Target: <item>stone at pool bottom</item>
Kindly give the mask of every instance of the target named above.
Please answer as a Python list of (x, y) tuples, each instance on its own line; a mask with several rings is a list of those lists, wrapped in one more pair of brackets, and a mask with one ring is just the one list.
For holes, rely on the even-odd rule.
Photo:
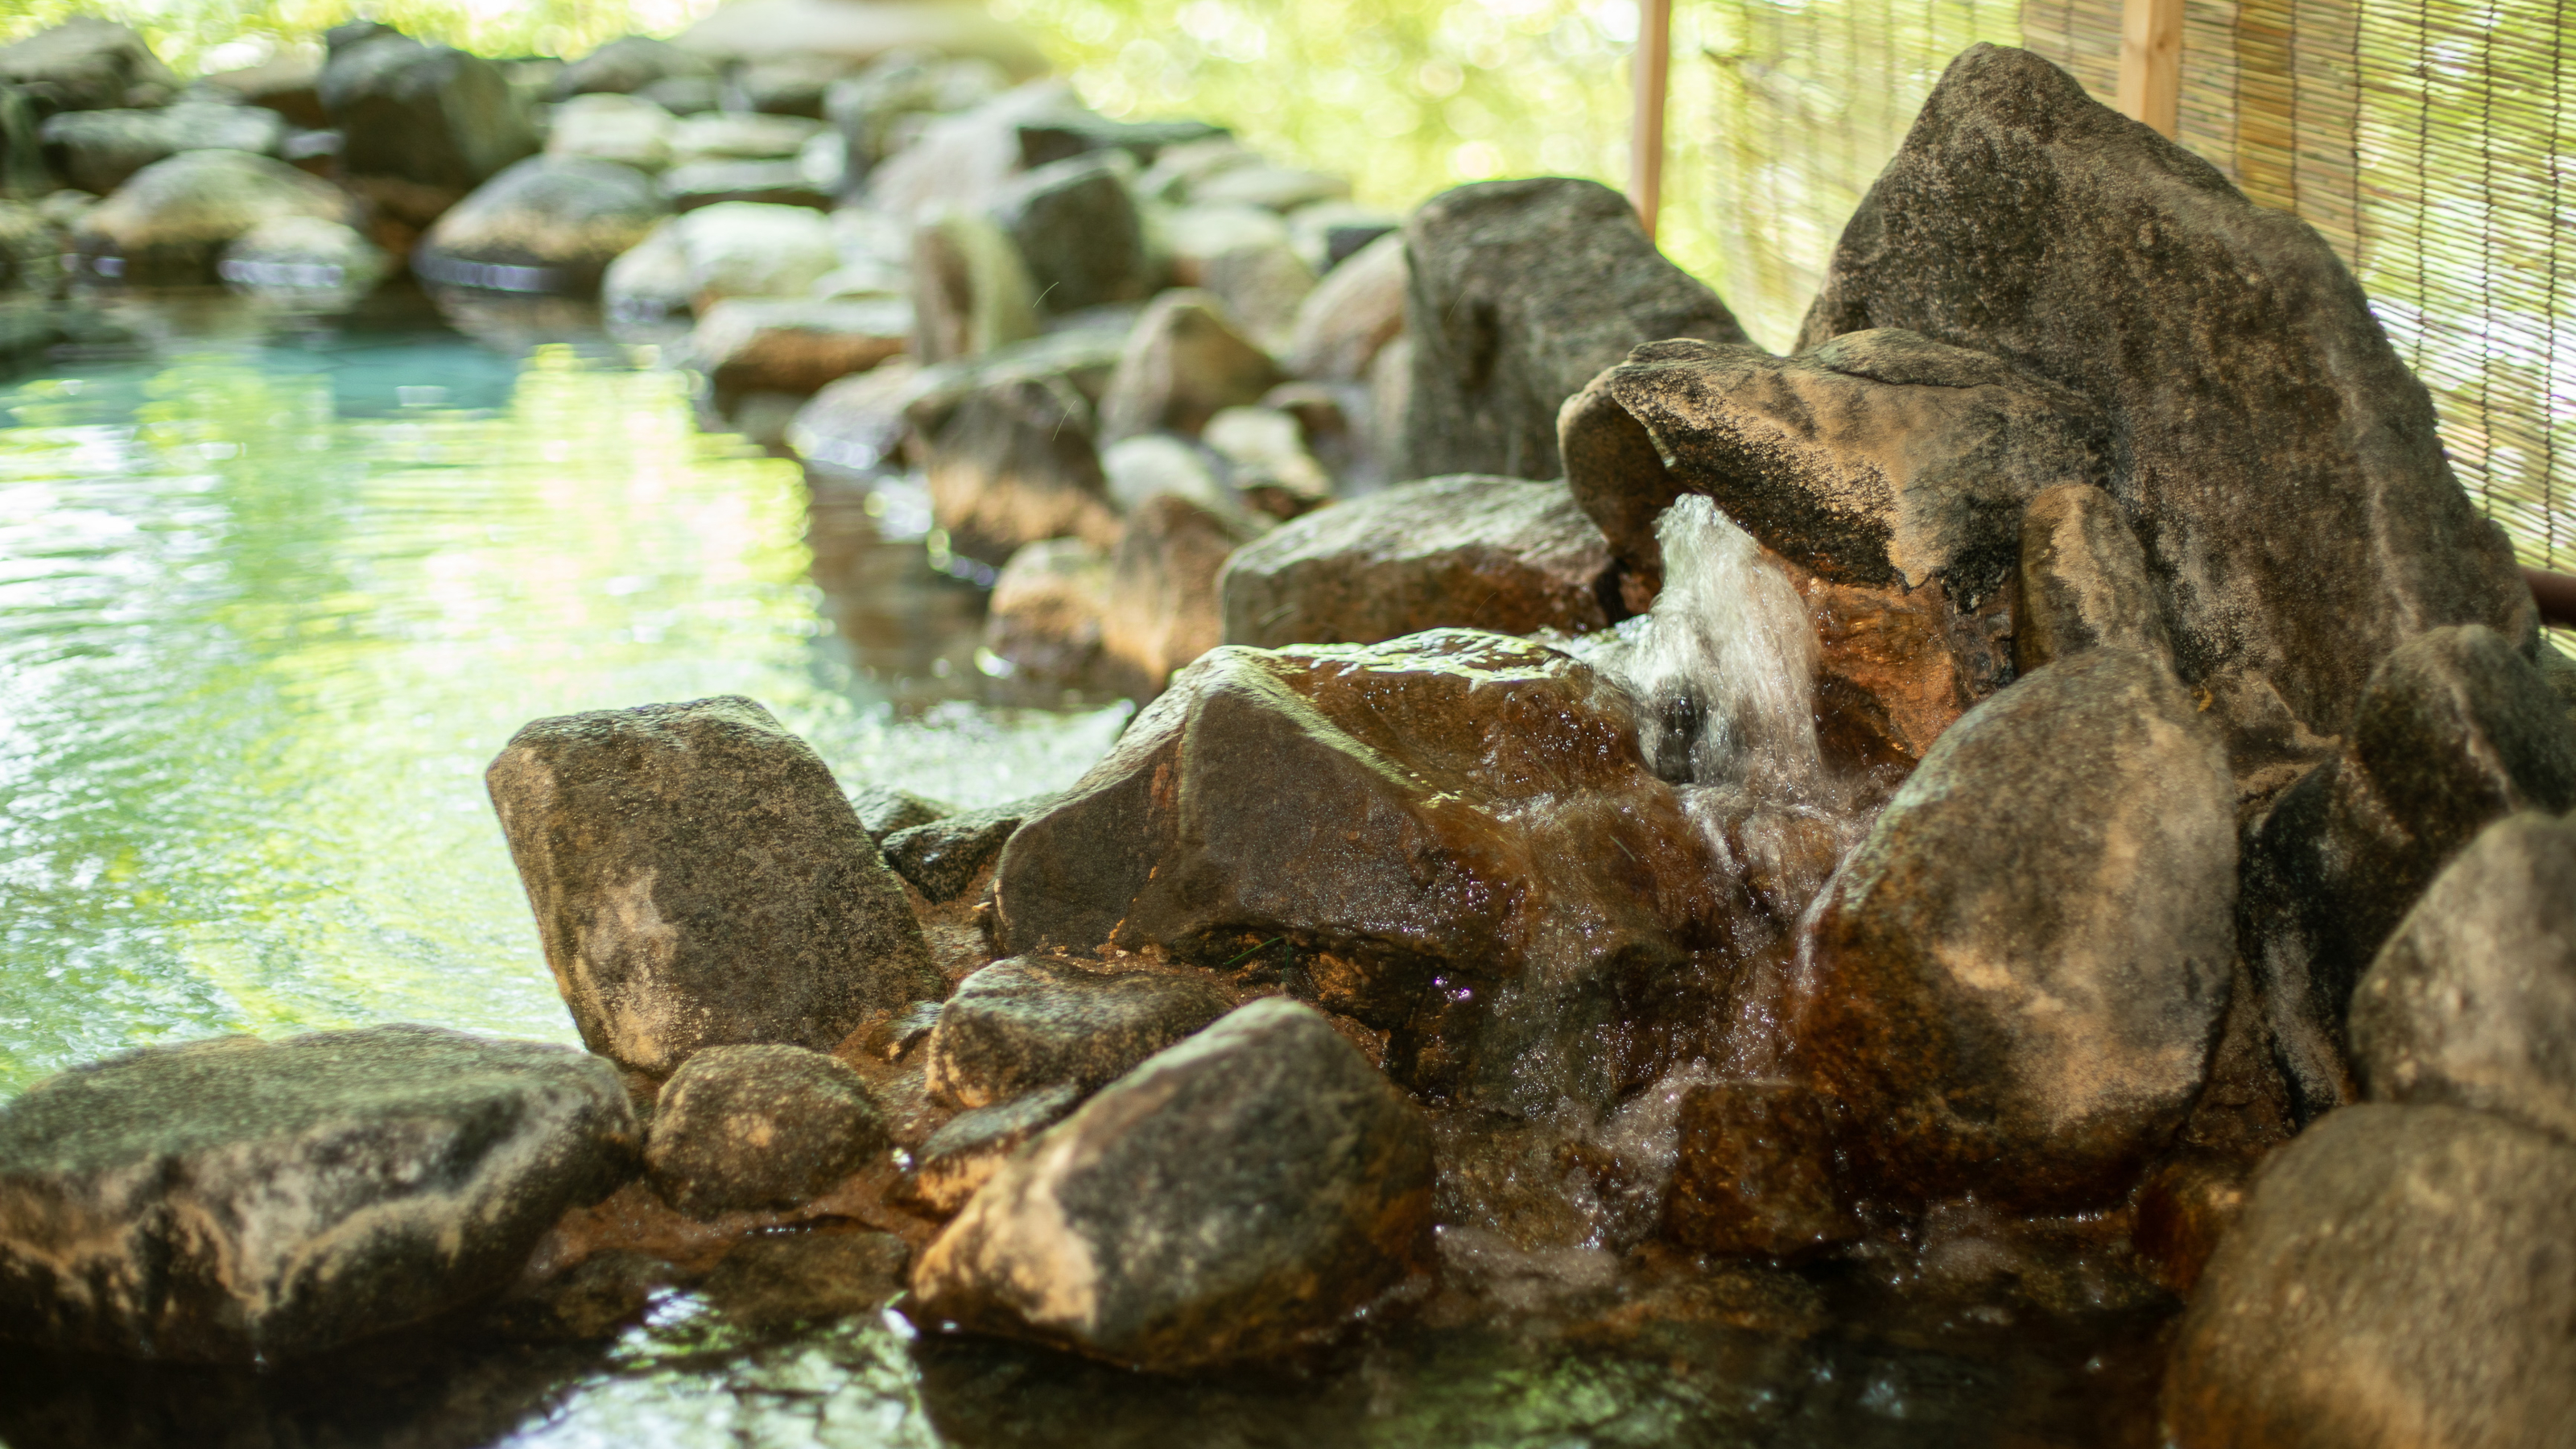
[(243, 1036), (138, 1051), (77, 1068), (40, 1083), (0, 1112), (0, 1337), (62, 1348), (181, 1360), (242, 1361), (308, 1354), (457, 1309), (505, 1286), (565, 1208), (611, 1188), (633, 1172), (637, 1126), (615, 1068), (573, 1048), (396, 1024), (268, 1042)]

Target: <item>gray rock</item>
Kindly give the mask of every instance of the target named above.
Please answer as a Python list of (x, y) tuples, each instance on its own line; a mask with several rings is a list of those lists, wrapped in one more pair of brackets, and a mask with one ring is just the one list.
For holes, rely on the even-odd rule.
[(1015, 77), (1043, 74), (1048, 61), (1021, 29), (975, 9), (930, 5), (850, 5), (837, 0), (738, 0), (703, 17), (673, 39), (676, 45), (719, 61), (756, 62), (792, 55), (831, 57), (856, 68), (899, 51), (923, 51), (988, 59)]
[(607, 42), (559, 72), (550, 89), (557, 100), (593, 93), (633, 94), (657, 81), (672, 77), (700, 77), (712, 80), (717, 72), (712, 60), (658, 38), (630, 34)]
[(866, 786), (852, 792), (850, 799), (855, 812), (870, 839), (882, 847), (888, 835), (957, 814), (957, 808), (944, 802), (886, 786)]
[(2576, 1415), (2576, 1336), (2568, 1332), (2576, 1269), (2576, 1149), (2500, 1119), (2451, 1107), (2362, 1105), (2335, 1111), (2272, 1155), (2257, 1177), (2242, 1217), (2220, 1244), (2181, 1324), (2164, 1385), (2164, 1424), (2180, 1446), (2263, 1445), (2289, 1449), (2385, 1449), (2432, 1444), (2540, 1448), (2563, 1444)]
[(1111, 499), (1122, 513), (1134, 513), (1159, 493), (1178, 496), (1249, 531), (1258, 531), (1257, 519), (1228, 485), (1218, 480), (1218, 463), (1204, 446), (1167, 434), (1153, 433), (1125, 438), (1100, 450), (1100, 460)]
[(2152, 655), (2172, 667), (2172, 649), (2136, 535), (2114, 499), (2100, 489), (2082, 484), (2065, 484), (2043, 490), (2031, 500), (2022, 517), (2013, 609), (2015, 665), (2025, 674), (2056, 659), (2096, 647), (2118, 647)]
[(1175, 288), (1156, 297), (1133, 327), (1101, 405), (1102, 439), (1109, 442), (1159, 430), (1196, 438), (1211, 417), (1225, 407), (1255, 404), (1285, 377), (1273, 360), (1245, 337), (1218, 298), (1203, 291)]
[(2484, 623), (2523, 647), (2534, 615), (2502, 529), (2479, 515), (2444, 463), (2430, 398), (2392, 349), (2351, 274), (2306, 222), (2246, 200), (2206, 161), (2090, 99), (2077, 80), (2029, 52), (1975, 45), (1955, 60), (1845, 232), (1802, 333), (1802, 347), (1860, 329), (1897, 327), (1994, 354), (2093, 399), (2110, 418), (2109, 489), (2131, 515), (2160, 588), (2184, 682), (2208, 689), (2228, 727), (2239, 778), (2302, 768), (2343, 732), (2373, 667), (2411, 634), (2449, 624)]
[(1156, 266), (1148, 251), (1141, 217), (1119, 167), (1105, 157), (1084, 156), (1041, 166), (1013, 180), (996, 207), (996, 215), (1025, 262), (1040, 304), (1059, 315), (1109, 303), (1142, 300), (1154, 290)]
[(588, 293), (599, 286), (607, 266), (642, 242), (666, 213), (649, 176), (633, 167), (602, 160), (541, 155), (519, 161), (492, 177), (439, 218), (424, 236), (414, 265), (424, 280), (524, 292)]
[(793, 161), (823, 128), (813, 121), (794, 117), (757, 115), (729, 111), (692, 116), (675, 124), (669, 137), (673, 157), (677, 162), (729, 161)]
[(1135, 1069), (1007, 1163), (916, 1261), (909, 1312), (915, 1321), (1025, 1337), (1143, 1368), (1179, 1370), (1277, 1355), (1336, 1335), (1362, 1310), (1429, 1267), (1432, 1181), (1431, 1134), (1420, 1112), (1312, 1009), (1276, 999), (1254, 1003)]
[(830, 88), (857, 67), (846, 57), (823, 55), (781, 55), (744, 64), (735, 74), (735, 84), (753, 112), (822, 120), (825, 114), (825, 97)]
[(343, 223), (351, 218), (349, 198), (337, 189), (283, 162), (238, 151), (187, 151), (143, 168), (111, 197), (85, 212), (74, 231), (73, 243), (88, 267), (99, 275), (131, 283), (193, 283), (213, 281), (222, 249), (256, 226), (282, 216), (299, 216)]
[(2576, 823), (2531, 811), (2488, 826), (2432, 883), (2383, 947), (2353, 996), (2350, 1019), (2353, 1066), (2369, 1099), (2405, 1103), (2443, 1103), (2494, 1112), (2576, 1143)]
[(1631, 575), (1660, 579), (1653, 524), (1677, 495), (1703, 493), (1767, 548), (1833, 583), (1912, 590), (1940, 577), (1951, 594), (1972, 601), (1991, 595), (2012, 576), (2023, 504), (2049, 485), (2092, 480), (2100, 471), (2101, 418), (2081, 396), (2019, 373), (1992, 357), (1938, 344), (1910, 332), (1878, 331), (1841, 336), (1798, 358), (1774, 358), (1754, 348), (1681, 340), (1645, 345), (1595, 380), (1563, 411), (1561, 439), (1568, 481)]
[(63, 1348), (180, 1360), (252, 1361), (303, 1355), (430, 1318), (500, 1291), (566, 1208), (608, 1191), (632, 1173), (637, 1130), (624, 1090), (610, 1064), (567, 1048), (400, 1024), (266, 1042), (242, 1036), (126, 1053), (46, 1079), (0, 1111), (0, 1336)]
[(1033, 680), (1079, 687), (1094, 678), (1101, 665), (1101, 626), (1108, 607), (1108, 558), (1098, 549), (1076, 537), (1032, 542), (1015, 551), (997, 576), (987, 607), (983, 646)]
[(1250, 205), (1285, 213), (1308, 205), (1347, 198), (1352, 191), (1348, 179), (1327, 173), (1257, 163), (1229, 166), (1192, 182), (1188, 189), (1189, 200), (1198, 205)]
[(390, 264), (375, 244), (348, 224), (312, 216), (286, 215), (259, 223), (224, 247), (216, 274), (233, 289), (265, 296), (325, 294), (338, 297), (363, 296), (383, 278)]
[(1141, 1062), (1227, 1014), (1233, 1002), (1210, 984), (1192, 977), (1148, 972), (1119, 973), (1105, 966), (1058, 957), (1022, 956), (994, 963), (967, 977), (945, 1004), (928, 1042), (924, 1081), (934, 1100), (958, 1108), (981, 1108), (1069, 1083), (1089, 1092), (1129, 1072)]
[(1643, 232), (1625, 198), (1593, 181), (1541, 178), (1477, 183), (1434, 196), (1414, 213), (1404, 231), (1411, 265), (1406, 328), (1412, 340), (1410, 418), (1396, 476), (1415, 478), (1457, 473), (1486, 473), (1543, 479), (1560, 475), (1557, 416), (1564, 402), (1642, 343), (1682, 337), (1741, 347), (1750, 341), (1715, 294), (1664, 259)]
[(1023, 166), (1033, 169), (1071, 158), (1115, 150), (1124, 152), (1140, 165), (1150, 165), (1162, 149), (1228, 135), (1226, 129), (1205, 121), (1189, 119), (1133, 121), (1112, 120), (1085, 110), (1025, 120), (1017, 127)]
[(1233, 489), (1254, 509), (1277, 519), (1292, 519), (1333, 501), (1334, 481), (1306, 446), (1304, 426), (1297, 416), (1265, 405), (1225, 407), (1209, 417), (1199, 440), (1229, 467)]
[(725, 99), (721, 82), (713, 76), (673, 75), (646, 83), (633, 93), (637, 98), (648, 101), (677, 116), (697, 115), (721, 109)]
[(862, 178), (876, 164), (898, 151), (912, 129), (930, 116), (970, 110), (1009, 88), (1010, 79), (992, 62), (975, 58), (955, 60), (925, 52), (900, 52), (883, 57), (858, 74), (835, 82), (824, 94), (823, 116), (846, 141), (853, 175)]
[(1802, 1083), (1776, 1080), (1724, 1081), (1690, 1088), (1683, 1096), (1676, 1121), (1676, 1160), (1665, 1208), (1664, 1230), (1681, 1244), (1707, 1252), (1786, 1259), (1808, 1256), (1859, 1236), (1863, 1226), (1843, 1200), (1837, 1181), (1837, 1129), (1831, 1104)]
[(657, 1191), (675, 1208), (694, 1217), (801, 1205), (886, 1150), (889, 1141), (883, 1113), (854, 1068), (830, 1056), (789, 1045), (710, 1046), (691, 1055), (661, 1088), (646, 1148), (645, 1164)]
[(138, 33), (122, 25), (91, 16), (77, 16), (0, 49), (0, 82), (20, 88), (39, 113), (164, 105), (177, 90), (176, 80)]
[(866, 200), (874, 209), (917, 222), (949, 209), (980, 212), (997, 202), (1024, 166), (1017, 128), (1027, 120), (1057, 117), (1079, 107), (1068, 86), (1053, 80), (1016, 87), (962, 112), (928, 119), (915, 136), (868, 172)]
[(889, 865), (933, 903), (943, 903), (961, 897), (993, 862), (1024, 819), (1052, 805), (1056, 797), (1047, 794), (971, 811), (954, 812), (891, 833), (880, 842)]
[(1095, 408), (1083, 385), (1099, 376), (1111, 346), (1097, 339), (1043, 340), (966, 363), (925, 382), (907, 411), (931, 493), (934, 518), (958, 552), (999, 566), (1026, 543), (1061, 537), (1080, 537), (1105, 551), (1115, 546), (1120, 525), (1107, 500), (1095, 443)]
[(1022, 824), (996, 868), (996, 943), (1006, 952), (1162, 949), (1176, 961), (1275, 971), (1328, 1008), (1390, 1033), (1388, 1070), (1417, 1090), (1459, 1093), (1508, 1108), (1529, 1094), (1605, 1102), (1630, 1085), (1613, 1039), (1639, 1004), (1686, 977), (1694, 950), (1718, 947), (1748, 905), (1671, 788), (1645, 766), (1629, 693), (1570, 657), (1532, 642), (1443, 629), (1380, 645), (1216, 650), (1183, 671), (1055, 808)]
[(2482, 625), (2433, 629), (2400, 646), (2375, 670), (2348, 727), (2342, 750), (2282, 793), (2250, 835), (2245, 864), (2241, 944), (2264, 993), (2274, 1044), (2304, 1118), (2356, 1097), (2346, 1056), (2346, 1018), (2355, 986), (2386, 939), (2440, 870), (2488, 824), (2521, 809), (2564, 811), (2576, 805), (2576, 729), (2537, 670), (2507, 641)]
[(612, 163), (655, 174), (669, 166), (674, 116), (649, 100), (610, 92), (584, 94), (551, 108), (545, 144), (546, 156), (564, 160), (582, 159)]
[(1293, 345), (1298, 316), (1305, 300), (1319, 284), (1315, 273), (1284, 235), (1278, 239), (1233, 247), (1199, 258), (1191, 284), (1217, 294), (1255, 342), (1274, 354), (1285, 355)]
[(525, 109), (497, 64), (451, 47), (427, 45), (380, 26), (372, 33), (334, 41), (319, 83), (320, 99), (333, 124), (345, 137), (340, 166), (353, 187), (386, 211), (414, 225), (425, 225), (477, 186), (538, 147)]
[(286, 124), (275, 112), (253, 106), (187, 102), (156, 110), (105, 110), (62, 112), (45, 121), (39, 135), (53, 169), (74, 187), (103, 195), (112, 191), (145, 166), (183, 150), (220, 149), (274, 156), (283, 140)]
[(732, 1321), (754, 1328), (851, 1316), (874, 1311), (903, 1288), (912, 1252), (904, 1240), (890, 1233), (870, 1231), (810, 1230), (791, 1234), (750, 1237), (736, 1243), (699, 1286), (704, 1295)]
[(1377, 239), (1327, 274), (1299, 304), (1286, 355), (1288, 370), (1301, 379), (1339, 383), (1364, 383), (1380, 352), (1405, 330), (1410, 271), (1404, 240), (1398, 233)]
[[(2171, 676), (2150, 657), (2105, 647), (2064, 659), (1996, 694), (1942, 734), (1810, 912), (1811, 936), (1778, 1015), (1794, 1058), (1849, 1109), (1869, 1188), (1900, 1200), (1925, 1201), (1965, 1194), (2008, 1208), (2082, 1208), (2117, 1199), (2182, 1123), (2200, 1089), (2229, 995), (2237, 850), (2233, 792), (2220, 743)], [(1759, 1007), (1745, 1014), (1756, 1034), (1771, 1031)]]
[(1619, 597), (1608, 544), (1562, 483), (1469, 476), (1414, 482), (1304, 516), (1237, 550), (1220, 579), (1225, 643), (1271, 647), (1300, 642), (1373, 643), (1434, 628), (1467, 627), (1519, 635), (1552, 628), (1576, 633), (1606, 627)]
[(1094, 1084), (1070, 1081), (958, 1114), (932, 1134), (919, 1151), (908, 1191), (911, 1199), (941, 1218), (952, 1216), (987, 1183), (1014, 1152), (1071, 1113), (1090, 1094)]
[(921, 390), (921, 372), (906, 358), (890, 359), (871, 370), (828, 384), (794, 414), (784, 441), (812, 472), (834, 478), (865, 481), (904, 471), (902, 449), (909, 431), (904, 414)]
[(809, 208), (729, 201), (696, 209), (671, 222), (671, 235), (686, 263), (693, 304), (702, 309), (729, 297), (801, 297), (840, 264), (829, 221)]
[(912, 354), (926, 365), (976, 357), (1038, 335), (1037, 290), (1019, 251), (1002, 228), (988, 218), (953, 210), (923, 224), (914, 234), (911, 257), (911, 280), (915, 325)]
[(702, 314), (688, 344), (690, 358), (705, 373), (719, 408), (730, 408), (733, 400), (756, 391), (807, 397), (842, 377), (867, 371), (904, 353), (913, 321), (909, 305), (896, 297), (850, 300), (737, 299), (718, 302)]
[(520, 730), (487, 771), (487, 782), (535, 911), (548, 962), (587, 1044), (624, 1065), (659, 1078), (705, 1046), (777, 1041), (826, 1051), (871, 1013), (938, 992), (922, 936), (893, 877), (819, 757), (750, 699), (728, 697), (538, 720)]
[(1224, 642), (1218, 579), (1230, 556), (1251, 534), (1234, 520), (1172, 493), (1151, 496), (1127, 517), (1109, 558), (1100, 639), (1108, 685), (1144, 700), (1160, 693), (1172, 674)]

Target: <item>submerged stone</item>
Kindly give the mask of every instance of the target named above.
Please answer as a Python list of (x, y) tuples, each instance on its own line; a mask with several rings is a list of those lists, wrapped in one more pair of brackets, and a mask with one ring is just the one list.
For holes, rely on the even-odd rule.
[(2529, 640), (2534, 608), (2502, 529), (2480, 516), (2445, 464), (2430, 396), (2399, 359), (2351, 274), (2307, 222), (2247, 200), (2207, 161), (2091, 99), (2075, 78), (2027, 51), (1975, 45), (1953, 62), (1844, 232), (1800, 337), (1802, 349), (1863, 329), (1902, 328), (1996, 356), (2093, 401), (2108, 419), (2107, 486), (2137, 526), (2185, 682), (2206, 689), (2230, 732), (2234, 769), (2251, 785), (2294, 772), (2342, 732), (2373, 668), (2410, 635), (2443, 625), (2485, 623), (2520, 647)]
[(1437, 627), (1474, 627), (1512, 635), (1547, 629), (1583, 632), (1608, 626), (1618, 596), (1609, 546), (1564, 485), (1471, 475), (1410, 483), (1306, 515), (1237, 550), (1220, 579), (1226, 643), (1271, 647), (1304, 642), (1370, 644)]
[(1023, 956), (995, 963), (968, 977), (945, 1005), (928, 1042), (924, 1081), (933, 1098), (956, 1108), (981, 1108), (1070, 1082), (1086, 1092), (1128, 1072), (1140, 1062), (1226, 1014), (1233, 1002), (1210, 983), (1190, 976), (1147, 971), (1122, 972), (1062, 958)]
[(1313, 1009), (1275, 998), (1242, 1007), (1195, 1037), (1147, 1060), (1007, 1162), (915, 1263), (909, 1312), (916, 1322), (1024, 1337), (1151, 1370), (1180, 1371), (1286, 1353), (1334, 1337), (1361, 1311), (1429, 1266), (1433, 1170), (1430, 1132), (1422, 1114)]
[(500, 1291), (565, 1209), (610, 1190), (633, 1171), (637, 1129), (625, 1092), (609, 1063), (565, 1047), (400, 1024), (266, 1042), (243, 1036), (126, 1053), (48, 1078), (0, 1110), (0, 1336), (61, 1348), (180, 1360), (246, 1361), (303, 1355), (428, 1319)]
[(2576, 1274), (2576, 1148), (2492, 1116), (2452, 1107), (2363, 1105), (2334, 1111), (2273, 1155), (2257, 1178), (2242, 1218), (2219, 1245), (2179, 1330), (2164, 1389), (2165, 1426), (2183, 1449), (2260, 1445), (2276, 1449), (2390, 1449), (2420, 1445), (2542, 1446), (2562, 1443), (2576, 1416), (2576, 1335), (2568, 1331)]
[(710, 1046), (692, 1055), (658, 1093), (645, 1162), (657, 1192), (681, 1212), (704, 1219), (726, 1212), (794, 1207), (823, 1191), (887, 1148), (885, 1117), (854, 1068), (830, 1056), (785, 1044)]
[(893, 876), (819, 757), (754, 702), (737, 696), (544, 719), (523, 727), (491, 765), (486, 780), (533, 907), (549, 965), (587, 1045), (650, 1076), (667, 1076), (700, 1047), (776, 1041), (827, 1051), (871, 1013), (939, 992), (922, 935)]
[(1642, 343), (1692, 337), (1739, 347), (1749, 341), (1718, 296), (1657, 253), (1625, 198), (1596, 182), (1559, 178), (1475, 182), (1425, 201), (1405, 226), (1405, 246), (1411, 261), (1406, 330), (1412, 341), (1410, 410), (1397, 477), (1484, 473), (1533, 478), (1559, 477), (1558, 414), (1564, 402)]
[(1780, 1017), (1792, 1056), (1850, 1111), (1865, 1189), (1914, 1202), (1964, 1194), (2003, 1207), (2084, 1208), (2117, 1198), (2179, 1127), (2199, 1093), (2227, 999), (2232, 964), (2236, 852), (2233, 790), (2220, 744), (2164, 668), (2147, 656), (2105, 648), (2061, 660), (1995, 695), (1943, 735), (1827, 889)]

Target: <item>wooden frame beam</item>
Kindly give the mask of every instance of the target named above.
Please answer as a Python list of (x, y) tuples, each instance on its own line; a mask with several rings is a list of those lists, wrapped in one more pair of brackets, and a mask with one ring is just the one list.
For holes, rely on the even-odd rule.
[(2184, 0), (2125, 0), (2119, 67), (2118, 99), (2120, 111), (2173, 139), (2178, 131)]
[(1636, 109), (1632, 128), (1630, 200), (1649, 239), (1656, 235), (1661, 200), (1660, 191), (1665, 149), (1665, 127), (1669, 70), (1672, 0), (1639, 0), (1639, 30), (1631, 64)]

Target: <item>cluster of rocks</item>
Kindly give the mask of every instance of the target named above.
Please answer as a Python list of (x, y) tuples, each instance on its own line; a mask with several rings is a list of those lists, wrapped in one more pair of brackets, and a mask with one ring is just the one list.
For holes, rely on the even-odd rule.
[[(713, 1284), (744, 1249), (866, 1224), (865, 1295), (905, 1286), (913, 1319), (1171, 1371), (1300, 1351), (1375, 1313), (1493, 1288), (1495, 1262), (1602, 1265), (1554, 1275), (1567, 1292), (1669, 1256), (1904, 1259), (1933, 1283), (1964, 1222), (2080, 1225), (2138, 1276), (2188, 1297), (2165, 1399), (2176, 1443), (2550, 1442), (2570, 1414), (2576, 1166), (2576, 672), (2544, 642), (2506, 541), (2450, 477), (2429, 405), (2326, 243), (2026, 52), (1978, 46), (1957, 59), (1844, 236), (1794, 355), (1752, 347), (1717, 297), (1658, 257), (1614, 194), (1562, 179), (1487, 183), (1442, 195), (1311, 282), (1293, 180), (1215, 138), (1107, 124), (1046, 90), (977, 88), (959, 60), (904, 72), (935, 98), (906, 146), (845, 146), (870, 200), (826, 212), (771, 198), (690, 209), (607, 269), (611, 296), (686, 305), (721, 339), (736, 273), (780, 252), (719, 242), (792, 215), (815, 236), (802, 308), (862, 236), (910, 318), (894, 354), (816, 390), (791, 435), (811, 464), (869, 476), (909, 449), (956, 549), (997, 562), (996, 643), (1068, 671), (1113, 657), (1149, 705), (1070, 791), (975, 813), (845, 781), (752, 702), (726, 698), (534, 722), (487, 777), (557, 982), (593, 1056), (407, 1030), (146, 1052), (64, 1075), (0, 1112), (0, 1331), (150, 1354), (238, 1355), (488, 1299), (544, 1304), (638, 1252)], [(216, 1149), (327, 1184), (238, 1254), (192, 1226), (237, 1179), (142, 1164)], [(1188, 245), (1220, 196), (1311, 291), (1270, 313)], [(322, 1127), (342, 1073), (357, 1117), (418, 1124), (362, 1151)], [(400, 1099), (404, 1051), (476, 1061)], [(894, 83), (871, 70), (820, 88), (846, 138), (859, 91)], [(482, 1227), (423, 1249), (416, 1225), (495, 1201)], [(466, 1111), (451, 1096), (538, 1091), (550, 1106)], [(785, 364), (715, 386), (793, 391)], [(185, 1102), (277, 1098), (237, 1120)], [(174, 1104), (143, 1126), (112, 1095)]]

